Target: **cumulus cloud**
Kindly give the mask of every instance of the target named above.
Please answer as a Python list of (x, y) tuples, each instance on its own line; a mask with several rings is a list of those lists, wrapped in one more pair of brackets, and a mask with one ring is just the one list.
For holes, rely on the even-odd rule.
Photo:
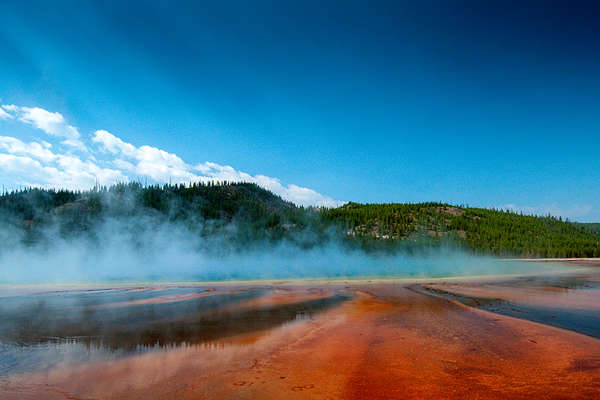
[(138, 148), (131, 144), (123, 141), (119, 138), (107, 131), (103, 130), (99, 130), (94, 133), (92, 141), (100, 146), (100, 149), (116, 157), (113, 163), (129, 172), (139, 176), (145, 176), (150, 178), (155, 181), (162, 182), (170, 181), (179, 183), (202, 180), (202, 177), (197, 175), (192, 172), (192, 168), (176, 155), (154, 147), (144, 145)]
[(82, 160), (78, 157), (70, 154), (52, 152), (49, 148), (49, 144), (36, 142), (26, 143), (12, 137), (0, 136), (0, 159), (0, 177), (6, 182), (26, 186), (35, 186), (60, 188), (83, 189), (90, 188), (99, 180), (110, 184), (126, 180), (126, 176), (118, 170), (99, 166), (91, 160)]
[(49, 150), (49, 143), (44, 144), (36, 142), (25, 143), (16, 138), (5, 136), (0, 136), (0, 148), (8, 153), (26, 156), (30, 156), (36, 159), (48, 162), (55, 160), (57, 156)]
[(154, 147), (146, 146), (137, 147), (122, 140), (106, 130), (99, 130), (94, 133), (92, 141), (100, 146), (100, 150), (115, 156), (112, 165), (136, 176), (145, 176), (159, 182), (169, 181), (175, 183), (219, 181), (238, 182), (253, 182), (285, 199), (304, 206), (337, 206), (343, 203), (310, 189), (291, 184), (283, 185), (278, 179), (262, 175), (253, 175), (237, 170), (230, 166), (225, 166), (210, 162), (206, 162), (194, 165), (189, 164), (176, 155)]
[(72, 147), (81, 151), (86, 151), (86, 147), (80, 139), (80, 134), (77, 128), (71, 125), (67, 124), (62, 114), (55, 112), (50, 112), (44, 109), (37, 107), (21, 107), (14, 105), (2, 105), (3, 112), (11, 118), (16, 118), (20, 121), (41, 130), (50, 135), (63, 138), (62, 144)]
[[(177, 155), (152, 146), (143, 145), (138, 147), (105, 130), (96, 130), (86, 145), (77, 128), (68, 124), (60, 113), (47, 111), (37, 107), (31, 108), (12, 105), (5, 105), (0, 108), (4, 114), (0, 114), (0, 119), (7, 120), (14, 119), (41, 130), (50, 136), (49, 139), (58, 138), (61, 149), (54, 150), (53, 145), (45, 141), (24, 142), (17, 138), (9, 136), (0, 136), (0, 177), (6, 182), (20, 185), (80, 189), (90, 188), (97, 183), (106, 185), (144, 178), (154, 183), (183, 183), (217, 181), (240, 182), (253, 182), (296, 204), (306, 206), (337, 206), (344, 203), (310, 189), (292, 184), (282, 184), (279, 179), (262, 175), (253, 175), (237, 170), (232, 167), (209, 162), (191, 164), (186, 162)], [(78, 155), (73, 154), (72, 149), (82, 150)]]

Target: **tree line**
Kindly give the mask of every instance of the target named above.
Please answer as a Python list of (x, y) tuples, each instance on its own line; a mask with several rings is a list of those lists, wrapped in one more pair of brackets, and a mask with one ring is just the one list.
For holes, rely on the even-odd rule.
[(600, 257), (600, 224), (577, 224), (550, 216), (528, 216), (505, 210), (474, 208), (435, 202), (417, 203), (361, 204), (351, 202), (336, 208), (299, 207), (252, 183), (200, 182), (186, 184), (144, 185), (133, 182), (81, 191), (30, 188), (0, 194), (0, 221), (6, 230), (10, 228), (19, 233), (21, 242), (29, 244), (52, 240), (49, 230), (64, 237), (96, 237), (97, 227), (108, 221), (122, 221), (134, 230), (154, 229), (161, 224), (176, 224), (200, 239), (219, 237), (232, 248), (246, 248), (253, 245), (287, 241), (304, 249), (335, 241), (349, 247), (357, 247), (370, 251), (403, 251), (426, 246), (452, 245), (478, 253), (502, 256), (537, 257)]

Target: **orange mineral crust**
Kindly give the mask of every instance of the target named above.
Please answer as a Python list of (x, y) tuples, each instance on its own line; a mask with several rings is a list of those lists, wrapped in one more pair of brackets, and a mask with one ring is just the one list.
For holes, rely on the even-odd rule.
[(316, 285), (310, 286), (283, 285), (265, 297), (247, 301), (242, 307), (258, 307), (275, 302), (288, 303), (340, 293), (348, 296), (348, 300), (314, 315), (309, 319), (301, 319), (268, 329), (192, 346), (184, 346), (74, 365), (58, 365), (46, 371), (13, 373), (0, 378), (0, 399), (301, 399), (592, 399), (600, 397), (600, 340), (565, 330), (472, 308), (401, 284), (383, 283), (371, 284), (351, 283), (345, 286)]

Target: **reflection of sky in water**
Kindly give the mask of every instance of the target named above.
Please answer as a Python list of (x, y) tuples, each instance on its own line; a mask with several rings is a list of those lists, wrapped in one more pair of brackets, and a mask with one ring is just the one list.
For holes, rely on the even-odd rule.
[[(546, 297), (544, 301), (528, 299), (527, 292), (517, 292), (518, 296), (507, 299), (501, 299), (490, 297), (469, 295), (460, 293), (460, 289), (445, 291), (437, 289), (426, 289), (431, 293), (455, 300), (464, 304), (511, 317), (528, 320), (600, 338), (600, 313), (597, 308), (585, 308), (585, 303), (581, 302), (581, 294), (600, 301), (600, 282), (586, 279), (585, 277), (567, 276), (546, 276), (544, 277), (527, 277), (508, 282), (500, 282), (490, 287), (500, 291), (503, 285), (526, 289), (531, 286), (537, 290), (543, 290)], [(572, 296), (577, 298), (578, 304), (567, 303), (563, 300)]]
[(0, 376), (6, 375), (10, 373), (18, 373), (30, 370), (44, 369), (48, 369), (61, 364), (76, 363), (84, 362), (94, 360), (104, 360), (117, 357), (123, 355), (123, 351), (119, 353), (115, 352), (108, 352), (104, 349), (100, 347), (91, 347), (77, 341), (77, 340), (66, 340), (58, 341), (50, 341), (22, 346), (11, 343), (0, 343)]
[[(252, 289), (229, 293), (216, 292), (204, 297), (160, 303), (148, 303), (123, 306), (123, 302), (155, 299), (160, 297), (195, 294), (204, 294), (205, 288), (165, 288), (140, 290), (115, 289), (102, 291), (56, 292), (22, 296), (5, 297), (0, 304), (0, 376), (29, 370), (50, 368), (58, 364), (110, 359), (132, 354), (221, 341), (231, 336), (270, 329), (290, 322), (310, 319), (312, 314), (342, 301), (347, 298), (339, 295), (287, 304), (272, 304), (259, 307), (241, 307), (244, 301), (255, 299), (270, 293), (264, 289)], [(118, 303), (120, 307), (109, 307)]]
[[(284, 246), (266, 250), (250, 250), (246, 253), (224, 255), (220, 257), (206, 257), (201, 254), (183, 252), (186, 257), (177, 257), (176, 262), (170, 261), (168, 269), (162, 261), (165, 254), (148, 258), (134, 259), (118, 268), (105, 260), (113, 260), (117, 255), (106, 258), (99, 257), (80, 263), (70, 260), (71, 267), (67, 271), (58, 260), (40, 260), (38, 264), (0, 270), (0, 284), (25, 284), (54, 282), (58, 283), (129, 282), (186, 282), (320, 278), (404, 277), (434, 277), (513, 274), (535, 274), (562, 270), (566, 267), (553, 263), (537, 263), (500, 260), (492, 257), (477, 256), (452, 249), (433, 249), (416, 252), (407, 250), (392, 254), (384, 253), (371, 254), (333, 246), (315, 248), (304, 251)], [(61, 261), (68, 256), (61, 254)]]
[(586, 289), (600, 289), (600, 281), (588, 279), (584, 277), (566, 276), (545, 276), (541, 277), (524, 277), (510, 283), (513, 286), (534, 286), (552, 288), (564, 289), (567, 294), (569, 290)]
[(570, 309), (548, 306), (549, 307), (536, 306), (506, 301), (500, 301), (496, 303), (483, 306), (481, 308), (500, 314), (541, 323), (573, 331), (597, 338), (600, 338), (600, 315), (597, 310), (588, 310)]
[(115, 288), (103, 289), (50, 291), (37, 294), (34, 296), (14, 296), (2, 297), (2, 301), (0, 304), (0, 312), (9, 309), (13, 310), (17, 307), (26, 307), (35, 304), (44, 303), (46, 307), (60, 309), (67, 306), (76, 307), (96, 306), (109, 303), (149, 299), (161, 296), (169, 296), (203, 292), (206, 290), (196, 287), (194, 288), (178, 288)]

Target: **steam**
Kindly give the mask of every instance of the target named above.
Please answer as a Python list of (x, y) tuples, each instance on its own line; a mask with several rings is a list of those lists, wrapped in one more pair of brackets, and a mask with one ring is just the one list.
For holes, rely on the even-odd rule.
[(248, 245), (240, 250), (237, 238), (240, 227), (232, 223), (204, 238), (198, 236), (196, 229), (214, 229), (205, 222), (198, 222), (194, 231), (182, 223), (159, 221), (147, 216), (139, 217), (107, 219), (88, 234), (71, 237), (60, 235), (56, 228), (46, 230), (42, 235), (50, 239), (31, 245), (23, 245), (22, 230), (4, 228), (0, 230), (3, 250), (0, 254), (0, 284), (171, 281), (203, 281), (313, 278), (318, 279), (392, 277), (432, 277), (522, 273), (540, 271), (541, 266), (531, 263), (506, 262), (489, 257), (476, 256), (451, 246), (443, 246), (410, 253), (372, 254), (346, 246), (332, 235), (321, 244), (306, 248), (297, 244), (317, 241), (310, 232), (299, 232), (296, 241), (283, 240), (275, 244), (264, 243)]

